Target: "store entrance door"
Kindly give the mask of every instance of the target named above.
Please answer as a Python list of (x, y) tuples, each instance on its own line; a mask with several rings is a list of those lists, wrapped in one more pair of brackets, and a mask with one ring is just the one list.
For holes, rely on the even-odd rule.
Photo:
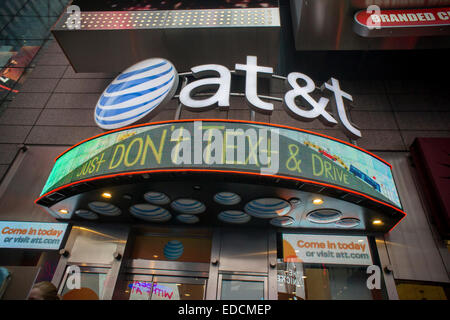
[(253, 276), (237, 274), (221, 274), (219, 277), (219, 282), (218, 286), (217, 299), (222, 300), (264, 300), (268, 299), (268, 285), (267, 276)]
[(207, 281), (209, 274), (211, 250), (211, 231), (197, 228), (169, 228), (141, 227), (135, 229), (129, 245), (129, 250), (125, 258), (124, 266), (116, 284), (113, 299), (128, 300), (201, 300), (206, 298)]

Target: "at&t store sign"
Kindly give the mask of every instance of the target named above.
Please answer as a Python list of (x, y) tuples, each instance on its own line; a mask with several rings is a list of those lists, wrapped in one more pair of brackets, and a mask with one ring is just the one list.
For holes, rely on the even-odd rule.
[[(96, 106), (95, 115), (95, 122), (102, 128), (106, 130), (116, 129), (147, 120), (154, 116), (158, 109), (173, 97), (178, 87), (180, 76), (172, 63), (164, 59), (158, 58), (152, 58), (140, 62), (130, 67), (116, 77), (112, 83), (105, 89)], [(330, 126), (340, 125), (348, 136), (354, 139), (361, 138), (361, 132), (351, 122), (347, 116), (344, 101), (353, 101), (352, 96), (341, 89), (339, 81), (333, 78), (322, 85), (321, 89), (324, 95), (316, 101), (311, 95), (316, 89), (314, 81), (307, 75), (297, 72), (292, 72), (285, 78), (286, 90), (283, 100), (283, 105), (288, 113), (297, 120), (310, 121), (317, 118)], [(218, 107), (224, 110), (230, 107), (230, 101), (232, 72), (225, 66), (213, 64), (191, 67), (192, 75), (197, 79), (181, 88), (179, 100), (183, 107), (191, 111), (202, 112)], [(259, 76), (269, 77), (273, 75), (273, 67), (258, 66), (256, 56), (247, 56), (246, 64), (235, 64), (235, 73), (245, 76), (245, 97), (250, 108), (256, 112), (267, 114), (271, 114), (274, 109), (273, 103), (262, 100), (258, 94), (257, 81)], [(216, 89), (213, 94), (199, 97), (195, 95), (211, 88)], [(302, 98), (302, 106), (297, 103), (297, 98)]]
[[(230, 96), (244, 96), (253, 112), (269, 114), (274, 110), (273, 101), (280, 101), (289, 115), (303, 121), (318, 119), (331, 126), (338, 125), (353, 139), (361, 137), (361, 133), (348, 118), (344, 102), (352, 100), (352, 96), (340, 88), (339, 80), (332, 78), (321, 86), (322, 96), (312, 95), (317, 88), (313, 80), (303, 73), (293, 72), (286, 77), (274, 76), (272, 67), (258, 66), (256, 56), (248, 56), (245, 64), (236, 64), (234, 72), (223, 65), (209, 64), (192, 67), (190, 72), (180, 74), (170, 61), (160, 58), (153, 58), (135, 64), (117, 76), (100, 97), (95, 110), (95, 120), (99, 126), (107, 131), (76, 144), (59, 156), (36, 203), (46, 207), (51, 215), (59, 219), (80, 219), (114, 221), (128, 221), (136, 219), (152, 223), (200, 224), (207, 225), (224, 223), (266, 225), (284, 228), (323, 229), (348, 229), (386, 232), (391, 229), (405, 216), (395, 184), (390, 164), (373, 154), (347, 142), (321, 134), (298, 128), (252, 121), (207, 119), (199, 120), (178, 119), (145, 124), (172, 98), (179, 98), (179, 107), (198, 112), (219, 108), (226, 111), (230, 106)], [(285, 81), (286, 91), (283, 98), (258, 95), (258, 76), (271, 76)], [(244, 76), (245, 93), (233, 93), (232, 90), (232, 73)]]

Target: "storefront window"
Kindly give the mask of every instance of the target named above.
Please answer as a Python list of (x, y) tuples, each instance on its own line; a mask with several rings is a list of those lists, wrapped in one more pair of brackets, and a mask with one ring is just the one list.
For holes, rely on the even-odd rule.
[(133, 250), (131, 254), (131, 259), (157, 260), (162, 261), (192, 262), (201, 263), (210, 263), (211, 247), (211, 239), (209, 234), (197, 234), (182, 236), (161, 235), (157, 234), (149, 234), (147, 235), (137, 235), (134, 240), (133, 246)]
[(367, 279), (366, 267), (352, 266), (340, 266), (320, 264), (287, 263), (279, 259), (277, 280), (278, 286), (278, 300), (364, 300), (381, 299), (379, 291), (369, 290), (366, 283)]
[(306, 235), (300, 234), (296, 235), (283, 235), (283, 250), (278, 254), (277, 277), (278, 300), (377, 300), (386, 298), (380, 272), (380, 288), (369, 288), (368, 279), (370, 275), (367, 271), (368, 266), (373, 264), (369, 241), (366, 237)]

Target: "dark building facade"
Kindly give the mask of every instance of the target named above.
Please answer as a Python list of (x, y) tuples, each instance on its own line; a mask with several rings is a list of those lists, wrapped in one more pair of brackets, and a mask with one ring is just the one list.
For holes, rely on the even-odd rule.
[[(1, 34), (5, 46), (13, 42), (11, 21), (24, 18), (21, 9), (31, 7), (29, 19), (51, 21), (40, 35), (27, 35), (17, 43), (23, 47), (34, 40), (36, 49), (15, 50), (27, 54), (22, 66), (11, 66), (11, 56), (1, 67), (5, 79), (13, 71), (21, 72), (11, 87), (5, 86), (0, 115), (0, 221), (6, 233), (11, 222), (23, 222), (18, 228), (31, 228), (34, 223), (68, 223), (59, 246), (33, 248), (26, 243), (19, 248), (6, 244), (0, 248), (0, 265), (24, 275), (20, 286), (13, 277), (5, 297), (26, 298), (33, 282), (51, 280), (61, 295), (69, 299), (448, 299), (450, 256), (448, 247), (448, 208), (445, 207), (446, 183), (439, 184), (430, 198), (430, 186), (447, 173), (438, 170), (434, 181), (421, 161), (424, 147), (411, 150), (411, 145), (435, 141), (436, 156), (428, 161), (448, 164), (448, 142), (450, 137), (449, 85), (444, 80), (450, 70), (445, 59), (449, 56), (450, 39), (444, 26), (440, 32), (420, 35), (389, 34), (364, 38), (353, 30), (354, 14), (375, 3), (381, 10), (415, 10), (429, 7), (425, 0), (422, 6), (401, 6), (386, 1), (250, 1), (250, 8), (215, 0), (216, 8), (182, 1), (179, 8), (156, 8), (153, 1), (132, 1), (118, 10), (113, 1), (72, 1), (81, 8), (81, 29), (65, 30), (69, 16), (62, 1), (48, 1), (47, 11), (32, 10), (32, 0), (13, 10), (19, 1), (11, 1)], [(116, 147), (104, 155), (111, 171), (121, 149), (116, 145), (147, 130), (167, 126), (170, 135), (174, 128), (194, 126), (195, 119), (202, 124), (229, 129), (270, 128), (280, 130), (279, 162), (287, 164), (294, 151), (289, 146), (301, 141), (301, 156), (309, 150), (316, 167), (302, 170), (298, 161), (297, 173), (259, 174), (255, 168), (193, 167), (141, 163), (141, 158), (128, 158), (129, 167), (78, 179), (72, 171), (70, 181), (51, 183), (47, 181), (59, 160), (71, 156), (59, 165), (77, 163), (87, 152), (88, 144), (103, 140), (95, 148)], [(119, 127), (101, 128), (94, 114), (100, 98), (125, 69), (145, 59), (161, 58), (173, 63), (179, 79), (172, 98), (160, 106), (158, 113), (136, 127), (134, 122)], [(340, 112), (331, 113), (331, 104), (339, 99), (324, 85), (339, 80), (340, 89), (353, 98), (346, 99), (344, 112), (351, 126), (360, 132), (360, 138), (348, 134), (341, 112), (339, 126), (324, 124), (323, 117), (303, 121), (291, 115), (284, 100), (289, 73), (308, 74), (317, 88), (311, 94), (314, 101), (330, 100), (329, 112), (337, 119)], [(212, 107), (200, 112), (179, 102), (182, 89), (195, 81), (190, 68), (207, 63), (231, 69), (229, 107)], [(248, 106), (246, 74), (239, 74), (237, 64), (249, 65), (248, 56), (257, 56), (257, 65), (273, 68), (271, 76), (257, 79), (259, 99), (274, 104), (271, 112)], [(369, 159), (392, 174), (392, 187), (347, 159)], [(165, 149), (160, 149), (163, 131), (150, 136), (156, 141), (148, 155), (158, 155), (162, 163), (171, 156)], [(330, 177), (332, 170), (344, 170), (356, 181), (347, 186)], [(369, 287), (369, 266), (379, 267), (380, 286)], [(73, 290), (68, 284), (73, 270), (80, 270), (82, 290)], [(317, 163), (334, 162), (321, 179)], [(433, 9), (450, 12), (450, 4), (443, 1)], [(237, 197), (237, 203), (220, 203), (220, 197)], [(149, 209), (169, 218), (149, 219)], [(345, 251), (349, 254), (340, 260), (331, 260)], [(271, 207), (284, 203), (264, 217)]]

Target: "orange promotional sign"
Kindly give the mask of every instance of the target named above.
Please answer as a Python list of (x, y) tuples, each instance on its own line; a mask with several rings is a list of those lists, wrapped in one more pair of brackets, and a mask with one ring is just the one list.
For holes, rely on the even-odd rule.
[(318, 235), (294, 234), (283, 234), (283, 257), (285, 262), (310, 263), (344, 264), (351, 265), (371, 265), (373, 264), (367, 237), (355, 236), (340, 236)]

